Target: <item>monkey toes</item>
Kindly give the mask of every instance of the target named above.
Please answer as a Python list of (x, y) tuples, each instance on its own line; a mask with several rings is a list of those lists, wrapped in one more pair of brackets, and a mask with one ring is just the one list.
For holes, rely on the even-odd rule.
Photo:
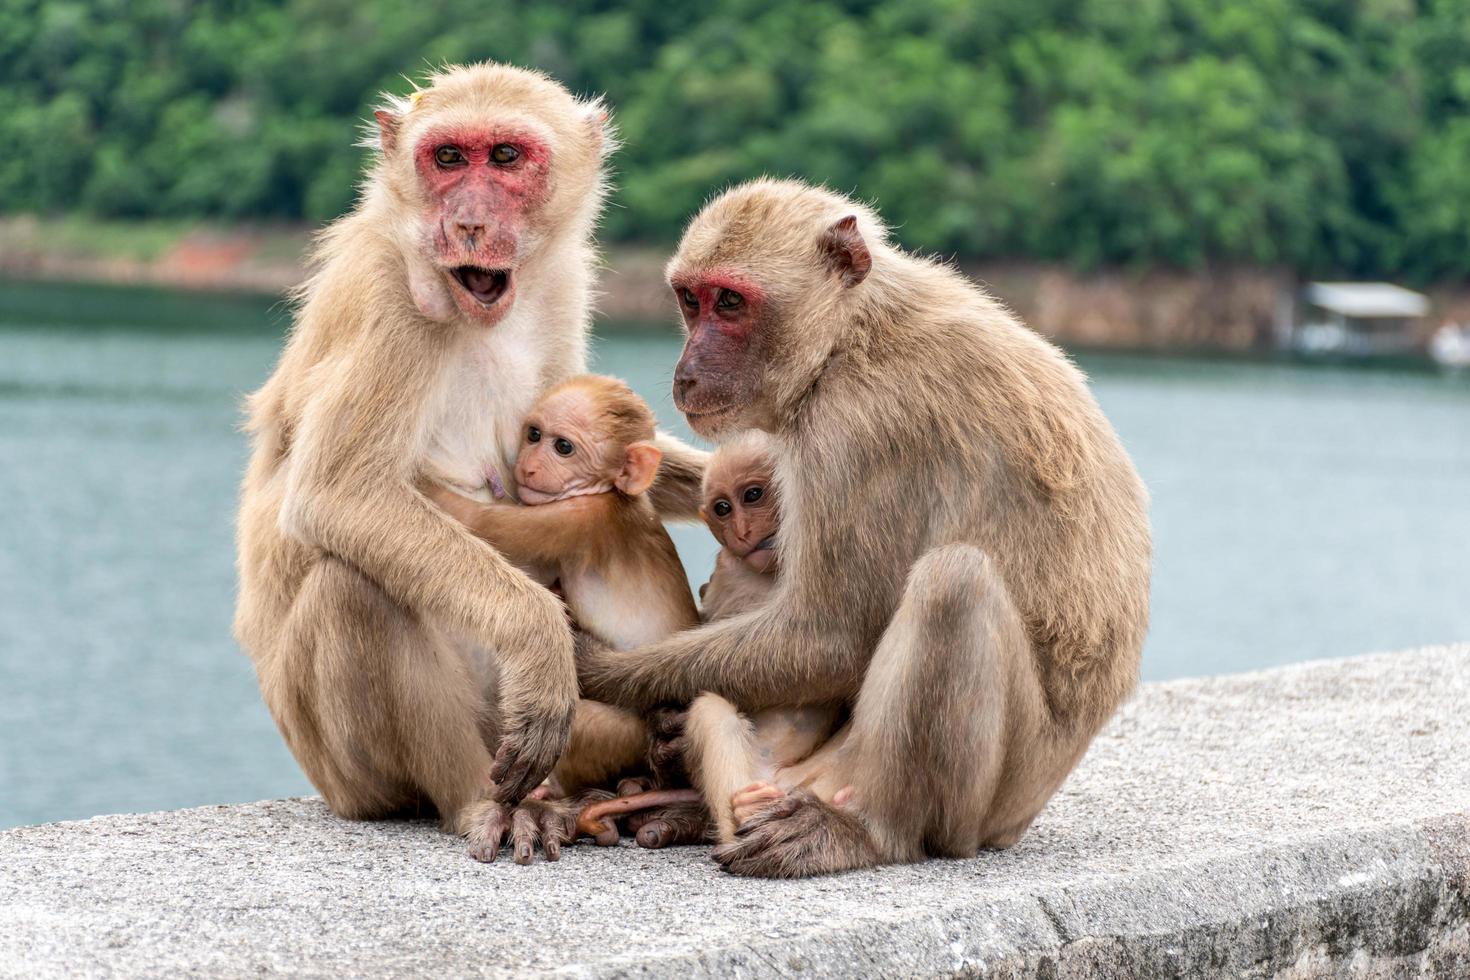
[(774, 801), (783, 798), (786, 793), (779, 786), (768, 782), (758, 782), (738, 791), (732, 795), (731, 802), (735, 826), (740, 827), (747, 823), (759, 812)]
[(626, 825), (640, 847), (651, 849), (704, 843), (708, 840), (711, 823), (709, 814), (703, 800), (699, 799), (631, 814)]
[(823, 802), (809, 791), (799, 789), (781, 796), (739, 827), (734, 841), (715, 848), (712, 856), (726, 871), (746, 876), (776, 878), (794, 878), (876, 865), (880, 857), (866, 828), (857, 816)]
[(493, 800), (484, 800), (468, 808), (460, 823), (468, 842), (470, 855), (479, 862), (494, 862), (503, 844), (509, 842), (516, 863), (524, 865), (532, 862), (536, 846), (540, 846), (548, 861), (558, 861), (563, 845), (571, 843), (575, 838), (576, 807), (567, 801), (527, 799), (513, 809)]

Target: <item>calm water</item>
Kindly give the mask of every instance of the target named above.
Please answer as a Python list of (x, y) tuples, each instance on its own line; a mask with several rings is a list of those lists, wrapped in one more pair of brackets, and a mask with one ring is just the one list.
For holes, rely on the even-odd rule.
[[(229, 636), (234, 590), (232, 516), (245, 445), (235, 429), (239, 397), (265, 379), (277, 351), (284, 316), (259, 299), (198, 298), (149, 291), (0, 284), (0, 736), (0, 826), (113, 812), (250, 800), (309, 791), (259, 701), (250, 667)], [(1470, 638), (1470, 594), (1465, 563), (1470, 536), (1470, 380), (1422, 374), (1090, 356), (1082, 358), (1101, 401), (1152, 489), (1157, 549), (1153, 621), (1143, 672), (1152, 679), (1241, 670), (1300, 660)], [(678, 341), (653, 328), (600, 339), (595, 367), (627, 378), (651, 401), (667, 428), (687, 435), (666, 391)], [(698, 528), (675, 532), (691, 576), (702, 579), (712, 562), (712, 541)]]

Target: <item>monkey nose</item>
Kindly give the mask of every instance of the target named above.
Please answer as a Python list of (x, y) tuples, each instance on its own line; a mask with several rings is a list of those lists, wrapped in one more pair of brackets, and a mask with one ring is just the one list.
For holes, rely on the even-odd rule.
[(484, 224), (478, 224), (460, 222), (456, 224), (457, 231), (463, 236), (471, 239), (479, 237), (484, 232)]
[(677, 401), (683, 402), (687, 398), (689, 393), (696, 385), (696, 378), (681, 371), (676, 371), (673, 383), (674, 395)]

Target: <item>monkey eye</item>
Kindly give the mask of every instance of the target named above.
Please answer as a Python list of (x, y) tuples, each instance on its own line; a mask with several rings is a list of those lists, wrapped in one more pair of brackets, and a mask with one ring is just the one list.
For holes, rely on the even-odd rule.
[(574, 445), (568, 440), (564, 438), (557, 438), (553, 444), (553, 448), (558, 455), (565, 457), (569, 457), (574, 453), (575, 449)]
[(515, 162), (521, 154), (519, 149), (513, 145), (506, 143), (494, 145), (490, 153), (490, 158), (495, 164), (505, 165)]
[(687, 288), (680, 288), (679, 293), (680, 299), (684, 306), (692, 312), (697, 312), (699, 308), (699, 302), (698, 298), (693, 291)]
[(727, 499), (721, 498), (714, 503), (712, 509), (716, 516), (723, 519), (729, 516), (733, 509), (732, 504)]
[(721, 289), (718, 296), (716, 305), (718, 309), (726, 311), (737, 309), (744, 303), (744, 297), (738, 292), (728, 289)]
[(530, 443), (539, 443), (541, 439), (542, 434), (539, 428), (533, 425), (528, 428), (527, 437), (527, 441)]
[(458, 147), (451, 145), (445, 145), (437, 148), (435, 152), (435, 158), (440, 167), (452, 167), (464, 164), (466, 160), (462, 152)]
[(745, 504), (754, 504), (761, 500), (764, 494), (763, 488), (757, 485), (752, 485), (745, 490), (741, 498)]

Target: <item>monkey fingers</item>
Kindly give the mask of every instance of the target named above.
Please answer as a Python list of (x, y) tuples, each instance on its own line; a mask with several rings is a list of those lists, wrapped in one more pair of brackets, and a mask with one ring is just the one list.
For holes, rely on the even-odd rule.
[(497, 750), (489, 777), (496, 784), (495, 797), (499, 802), (509, 804), (522, 800), (550, 774), (569, 741), (572, 711), (570, 706), (563, 716), (526, 720), (520, 728), (504, 735)]
[(509, 840), (515, 862), (524, 865), (532, 862), (536, 845), (540, 845), (548, 861), (559, 860), (562, 846), (575, 839), (575, 807), (566, 801), (527, 799), (513, 809), (492, 800), (484, 800), (472, 806), (461, 821), (470, 845), (470, 855), (478, 861), (489, 863), (495, 860), (503, 843)]
[(693, 789), (651, 791), (630, 796), (608, 798), (596, 801), (583, 808), (576, 818), (576, 829), (580, 834), (591, 837), (601, 846), (608, 846), (619, 841), (619, 831), (613, 818), (638, 811), (656, 807), (700, 802), (701, 798), (699, 792)]
[(731, 800), (734, 821), (737, 828), (746, 824), (767, 805), (785, 796), (785, 791), (773, 783), (767, 782), (758, 782), (744, 788), (732, 795)]
[(655, 788), (653, 778), (645, 776), (627, 777), (619, 781), (617, 785), (615, 795), (621, 797), (626, 797), (649, 791)]
[(671, 846), (703, 843), (709, 839), (711, 831), (711, 817), (702, 798), (697, 801), (643, 811), (630, 816), (626, 824), (639, 846), (648, 849), (659, 849)]
[(807, 790), (796, 789), (776, 800), (740, 827), (733, 842), (716, 847), (711, 856), (728, 872), (748, 876), (778, 878), (793, 878), (876, 865), (880, 857), (866, 826), (855, 814), (826, 804)]
[(648, 716), (649, 742), (648, 762), (659, 785), (687, 783), (684, 759), (684, 752), (687, 743), (684, 734), (688, 713), (687, 706), (665, 704), (654, 708)]

